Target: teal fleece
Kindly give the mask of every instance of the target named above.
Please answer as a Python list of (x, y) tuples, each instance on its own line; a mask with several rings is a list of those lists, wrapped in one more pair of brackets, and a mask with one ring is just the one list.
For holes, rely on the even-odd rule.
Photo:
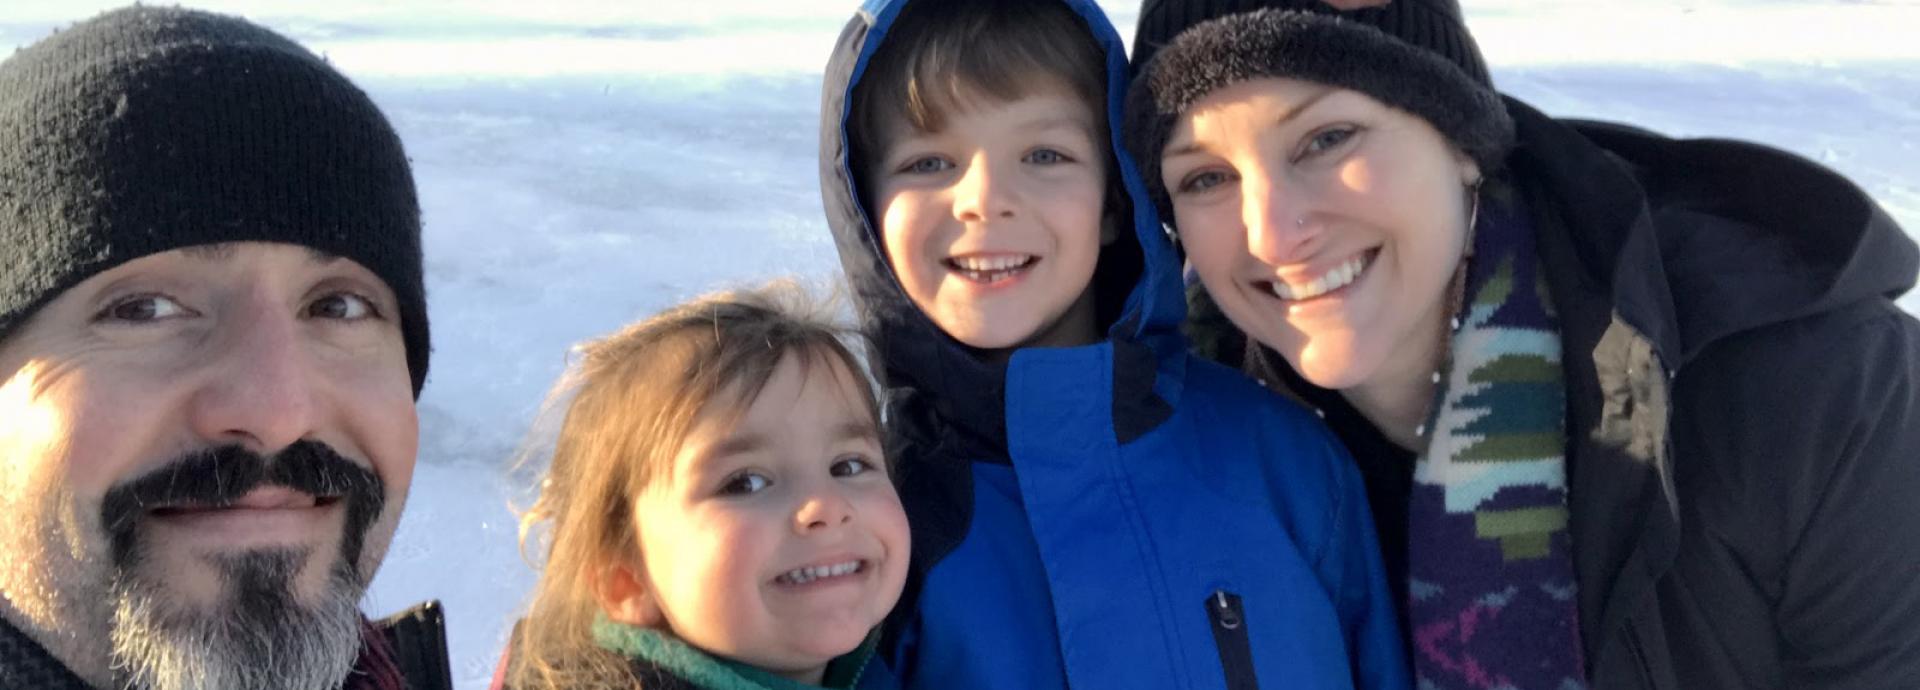
[(872, 634), (856, 649), (829, 662), (821, 685), (812, 685), (798, 682), (756, 667), (714, 656), (661, 631), (613, 622), (603, 618), (595, 622), (593, 630), (596, 643), (603, 649), (652, 664), (698, 687), (709, 690), (850, 690), (858, 686), (862, 674), (875, 652), (878, 637)]

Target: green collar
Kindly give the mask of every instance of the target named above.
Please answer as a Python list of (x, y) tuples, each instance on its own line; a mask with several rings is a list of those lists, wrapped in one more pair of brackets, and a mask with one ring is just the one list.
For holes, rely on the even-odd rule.
[(604, 649), (650, 663), (705, 690), (848, 690), (854, 688), (877, 648), (877, 629), (855, 650), (828, 662), (821, 686), (804, 684), (755, 667), (709, 654), (661, 631), (613, 622), (603, 616), (596, 619), (593, 630), (596, 643)]

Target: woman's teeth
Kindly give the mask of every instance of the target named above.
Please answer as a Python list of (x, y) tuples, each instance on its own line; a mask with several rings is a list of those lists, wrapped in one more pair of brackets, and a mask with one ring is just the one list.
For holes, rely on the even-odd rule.
[(975, 282), (990, 283), (1001, 280), (1029, 267), (1038, 258), (1031, 255), (995, 255), (991, 256), (970, 256), (949, 258), (947, 262), (949, 267), (964, 278)]
[(844, 563), (829, 565), (805, 567), (794, 569), (777, 577), (776, 580), (784, 584), (799, 585), (823, 578), (840, 576), (859, 572), (862, 568), (862, 561), (850, 561)]
[(1271, 282), (1271, 288), (1275, 296), (1283, 300), (1301, 300), (1310, 299), (1344, 287), (1355, 281), (1366, 267), (1366, 257), (1362, 255), (1350, 259), (1324, 274), (1319, 278), (1305, 285), (1299, 286), (1292, 286), (1277, 280)]

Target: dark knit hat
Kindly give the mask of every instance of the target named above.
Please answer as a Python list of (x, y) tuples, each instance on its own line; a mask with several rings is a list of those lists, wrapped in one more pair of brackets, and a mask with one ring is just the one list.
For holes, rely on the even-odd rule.
[(1244, 80), (1265, 77), (1291, 78), (1354, 90), (1424, 119), (1489, 173), (1498, 170), (1513, 141), (1513, 124), (1491, 82), (1476, 45), (1464, 27), (1456, 0), (1396, 0), (1384, 6), (1341, 12), (1315, 0), (1146, 0), (1135, 41), (1135, 75), (1124, 116), (1127, 143), (1164, 218), (1170, 218), (1167, 192), (1160, 180), (1159, 156), (1180, 114), (1213, 91)]
[(87, 278), (136, 258), (190, 246), (242, 241), (287, 242), (353, 260), (381, 278), (398, 297), (400, 323), (416, 397), (426, 377), (430, 347), (424, 293), (419, 212), (408, 160), (394, 131), (369, 98), (324, 61), (286, 38), (237, 18), (184, 9), (135, 6), (102, 14), (24, 48), (0, 64), (0, 341), (48, 301)]

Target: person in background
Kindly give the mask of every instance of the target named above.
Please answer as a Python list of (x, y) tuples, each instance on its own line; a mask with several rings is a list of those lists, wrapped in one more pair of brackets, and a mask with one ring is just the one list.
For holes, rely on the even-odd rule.
[(1361, 466), (1422, 688), (1913, 688), (1920, 671), (1920, 509), (1910, 494), (1920, 483), (1920, 324), (1891, 301), (1915, 284), (1917, 247), (1866, 194), (1832, 171), (1774, 148), (1721, 139), (1676, 140), (1626, 125), (1554, 119), (1496, 91), (1454, 0), (1401, 0), (1345, 11), (1310, 0), (1146, 0), (1136, 38), (1126, 138), (1203, 289), (1190, 327), (1210, 354), (1319, 409)]
[(183, 9), (134, 6), (86, 20), (16, 52), (0, 64), (0, 516), (0, 688), (82, 689), (448, 688), (444, 635), (436, 605), (373, 624), (357, 608), (394, 535), (412, 479), (418, 436), (415, 401), (426, 377), (429, 349), (418, 205), (407, 158), (393, 130), (368, 97), (317, 56), (277, 34), (239, 19)]
[(790, 283), (694, 299), (581, 348), (579, 364), (556, 385), (548, 407), (563, 416), (550, 450), (526, 460), (544, 463), (538, 499), (523, 516), (523, 540), (544, 552), (543, 574), (496, 675), (495, 688), (617, 688), (725, 690), (894, 687), (886, 669), (873, 661), (878, 625), (899, 598), (911, 554), (907, 524), (882, 450), (879, 411), (872, 384), (837, 329)]

